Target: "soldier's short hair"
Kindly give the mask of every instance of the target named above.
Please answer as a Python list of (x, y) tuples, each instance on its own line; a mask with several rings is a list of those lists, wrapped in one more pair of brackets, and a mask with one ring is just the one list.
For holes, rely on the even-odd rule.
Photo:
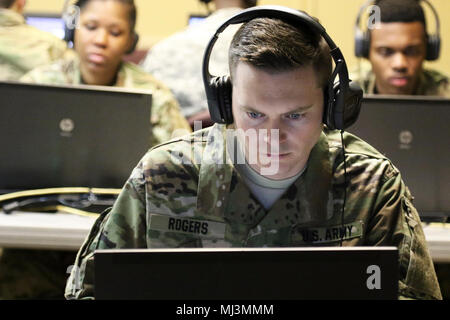
[[(134, 34), (136, 24), (137, 16), (137, 11), (134, 0), (114, 0), (112, 1), (117, 1), (127, 5), (129, 6), (129, 19), (131, 30)], [(78, 0), (75, 5), (79, 7), (81, 11), (91, 0)], [(105, 1), (107, 0), (102, 0)]]
[(256, 6), (258, 1), (256, 0), (242, 0), (244, 8), (248, 8)]
[(0, 0), (0, 8), (9, 8), (13, 5), (16, 0)]
[(232, 79), (236, 67), (238, 62), (245, 62), (255, 67), (273, 72), (281, 72), (311, 65), (317, 73), (318, 87), (325, 87), (330, 79), (332, 70), (332, 61), (329, 47), (321, 35), (311, 30), (309, 26), (303, 25), (294, 26), (278, 19), (270, 18), (256, 18), (242, 25), (235, 35), (232, 41), (229, 52), (229, 65)]
[(426, 24), (425, 15), (423, 9), (418, 0), (377, 0), (373, 3), (378, 6), (380, 10), (380, 14), (381, 22), (385, 23), (402, 22), (408, 23), (409, 22), (422, 22), (426, 28)]

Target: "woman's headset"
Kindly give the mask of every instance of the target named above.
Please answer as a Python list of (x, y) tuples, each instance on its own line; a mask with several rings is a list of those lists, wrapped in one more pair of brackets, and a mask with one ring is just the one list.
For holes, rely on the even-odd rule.
[[(363, 14), (366, 9), (370, 6), (375, 4), (375, 0), (368, 0), (360, 9), (356, 20), (355, 27), (355, 56), (365, 58), (369, 58), (370, 44), (370, 33), (368, 30), (364, 31), (360, 28), (360, 22)], [(432, 11), (435, 18), (436, 28), (436, 33), (431, 35), (430, 36), (427, 32), (426, 37), (427, 41), (426, 46), (426, 60), (431, 61), (437, 60), (439, 58), (440, 54), (441, 41), (440, 36), (440, 23), (438, 15), (436, 10), (429, 1), (425, 0), (417, 0), (424, 3), (430, 7)]]
[[(77, 28), (80, 14), (81, 14), (80, 9), (80, 5), (79, 7), (80, 0), (73, 1), (69, 0), (65, 0), (63, 11), (63, 15), (62, 15), (64, 23), (64, 40), (73, 46), (74, 42), (75, 29)], [(139, 39), (139, 35), (133, 30), (133, 43), (129, 50), (125, 54), (130, 54), (134, 52), (137, 46)]]
[[(211, 75), (209, 71), (209, 61), (213, 47), (219, 36), (229, 25), (244, 23), (257, 18), (276, 18), (296, 26), (301, 25), (307, 26), (312, 32), (316, 32), (324, 38), (330, 48), (330, 53), (335, 64), (335, 67), (324, 91), (324, 108), (323, 123), (327, 125), (329, 129), (336, 129), (343, 130), (351, 125), (357, 120), (360, 110), (363, 94), (363, 92), (359, 85), (350, 81), (347, 66), (342, 53), (330, 37), (326, 32), (323, 26), (306, 13), (292, 9), (280, 6), (261, 6), (253, 8), (247, 9), (235, 15), (221, 25), (213, 36), (205, 50), (203, 64), (203, 79), (211, 118), (214, 122), (224, 124), (229, 124), (233, 123), (232, 109), (232, 85), (228, 75), (216, 77)], [(336, 80), (339, 75), (339, 81)]]

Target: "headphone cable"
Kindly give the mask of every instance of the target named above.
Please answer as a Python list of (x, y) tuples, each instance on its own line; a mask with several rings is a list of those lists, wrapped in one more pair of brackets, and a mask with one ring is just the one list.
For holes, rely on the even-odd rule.
[(346, 230), (344, 228), (344, 218), (346, 202), (346, 197), (347, 191), (346, 193), (347, 185), (347, 168), (346, 157), (345, 144), (343, 134), (344, 134), (344, 130), (340, 130), (341, 138), (341, 142), (343, 153), (344, 173), (344, 196), (342, 208), (341, 217), (341, 227), (342, 227), (341, 231), (341, 241), (340, 246), (342, 247), (343, 242), (345, 235), (346, 232), (343, 232), (342, 230)]

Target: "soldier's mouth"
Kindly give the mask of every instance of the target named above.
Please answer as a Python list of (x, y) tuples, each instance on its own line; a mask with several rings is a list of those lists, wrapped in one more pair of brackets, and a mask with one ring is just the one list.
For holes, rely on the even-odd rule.
[(105, 64), (106, 61), (106, 57), (100, 54), (99, 54), (91, 53), (93, 54), (88, 54), (88, 58), (89, 62), (100, 65)]

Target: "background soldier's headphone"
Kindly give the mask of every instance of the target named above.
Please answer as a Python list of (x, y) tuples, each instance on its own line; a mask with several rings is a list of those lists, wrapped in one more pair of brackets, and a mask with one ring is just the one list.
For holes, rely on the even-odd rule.
[[(79, 4), (82, 0), (70, 1), (72, 0), (65, 0), (62, 17), (63, 17), (64, 27), (64, 40), (73, 46), (74, 44), (74, 40), (75, 30), (77, 27), (79, 19), (80, 11), (81, 10)], [(139, 39), (139, 35), (133, 30), (133, 42), (130, 48), (125, 54), (130, 54), (134, 52), (137, 46)]]
[[(324, 108), (323, 123), (327, 125), (330, 129), (337, 129), (342, 130), (352, 125), (357, 119), (360, 110), (363, 94), (362, 90), (358, 84), (350, 82), (346, 63), (340, 50), (326, 32), (324, 27), (307, 14), (303, 12), (280, 6), (261, 6), (244, 10), (229, 19), (220, 26), (210, 41), (205, 51), (203, 63), (203, 79), (211, 118), (215, 123), (229, 124), (233, 123), (232, 108), (232, 85), (228, 75), (224, 76), (214, 77), (209, 73), (209, 63), (210, 57), (213, 47), (219, 36), (229, 25), (243, 23), (247, 22), (256, 18), (276, 18), (296, 26), (300, 24), (308, 27), (312, 32), (316, 32), (324, 38), (330, 48), (330, 53), (335, 63), (335, 67), (324, 91)], [(335, 80), (339, 75), (339, 81)]]
[[(355, 56), (357, 57), (368, 58), (370, 49), (370, 33), (368, 30), (364, 31), (360, 28), (360, 22), (363, 14), (366, 9), (370, 6), (375, 4), (376, 2), (372, 0), (368, 0), (360, 9), (356, 20), (355, 27)], [(426, 60), (431, 61), (437, 60), (439, 58), (440, 54), (441, 41), (440, 36), (440, 23), (438, 15), (435, 9), (429, 1), (425, 0), (418, 0), (418, 2), (422, 2), (428, 5), (431, 9), (435, 18), (436, 28), (436, 33), (431, 35), (428, 34), (425, 29), (427, 42), (426, 45)]]

